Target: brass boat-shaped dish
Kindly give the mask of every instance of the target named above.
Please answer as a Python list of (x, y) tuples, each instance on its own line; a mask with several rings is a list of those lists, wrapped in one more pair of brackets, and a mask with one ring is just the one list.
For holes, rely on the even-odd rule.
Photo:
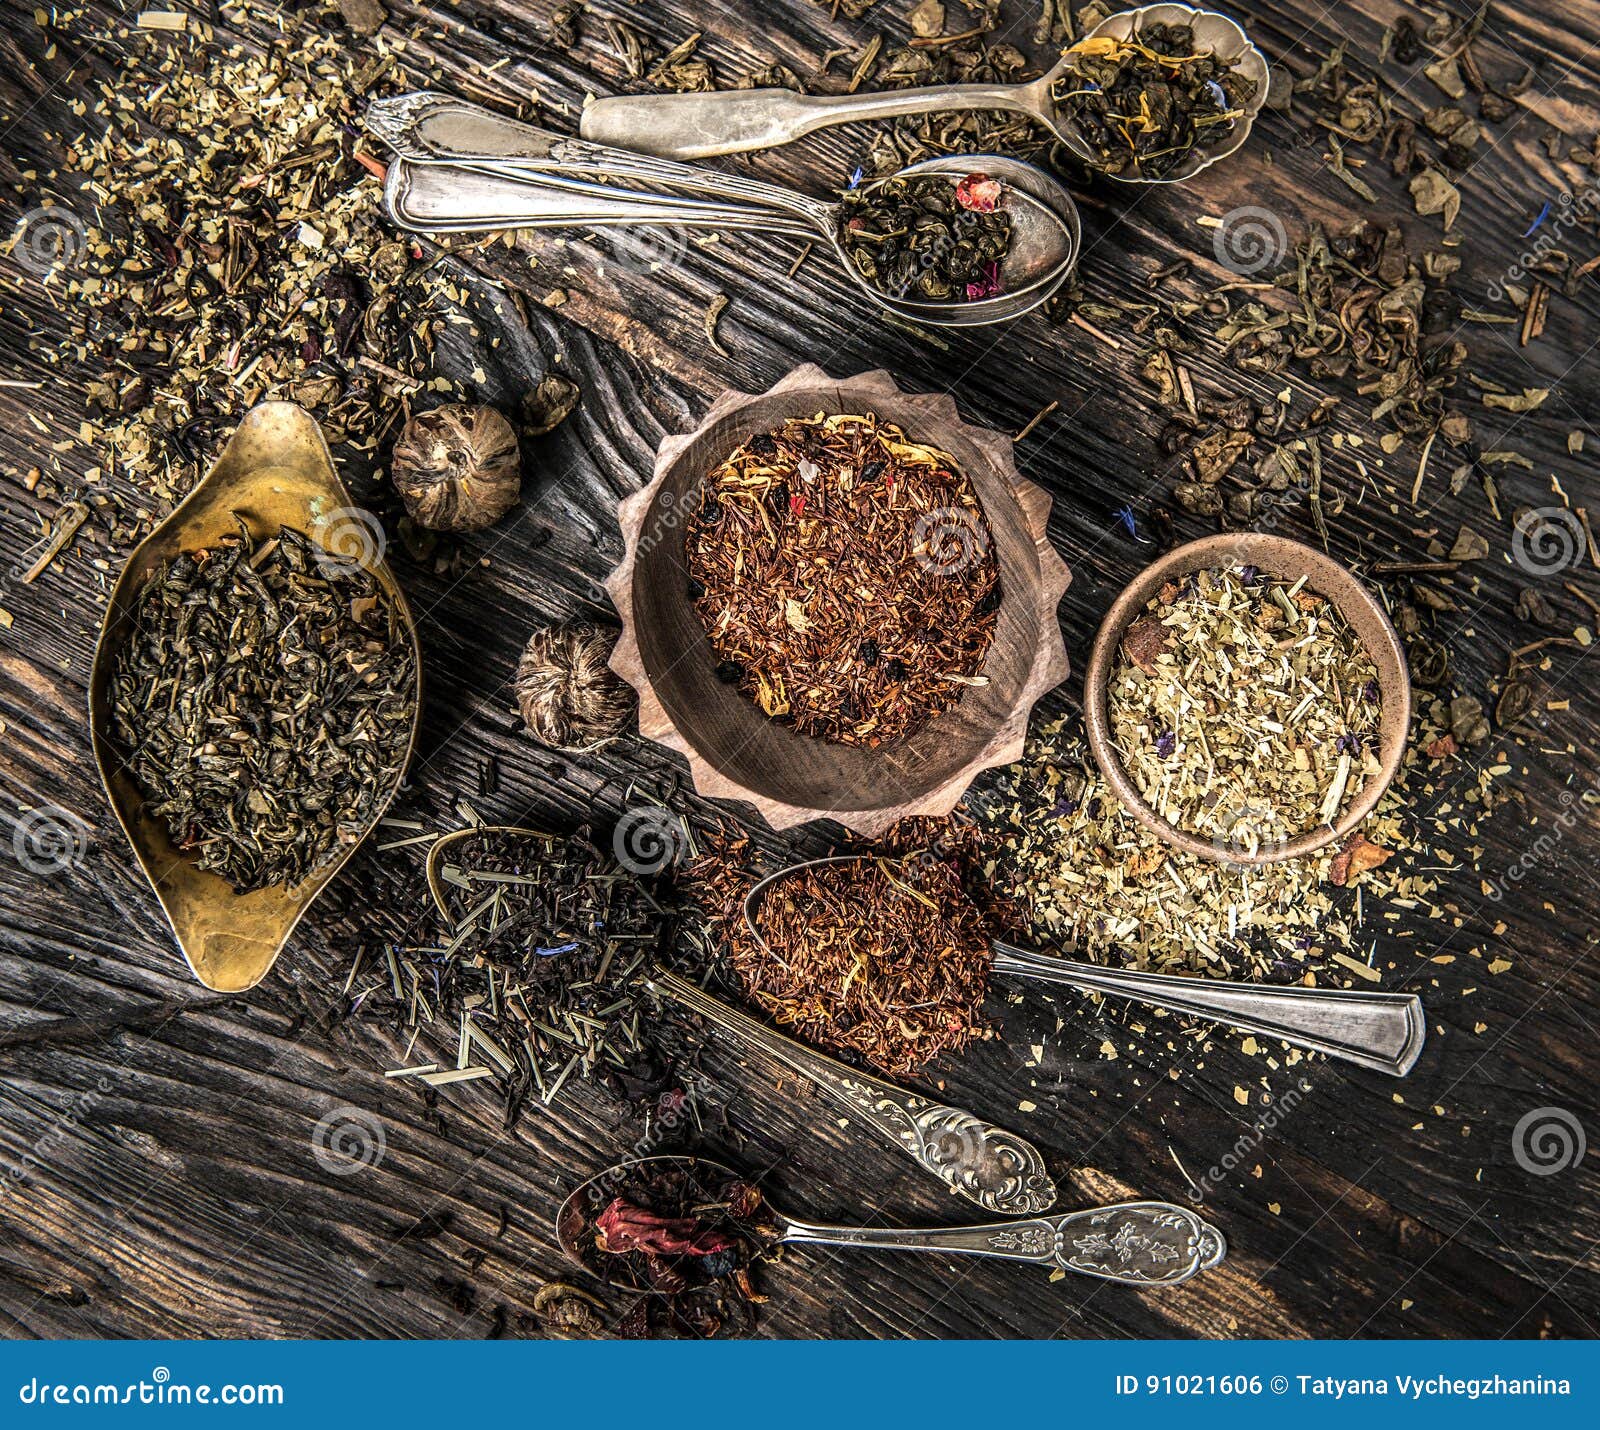
[(323, 434), (312, 415), (290, 402), (270, 402), (255, 407), (245, 417), (211, 470), (193, 492), (136, 548), (112, 590), (91, 673), (89, 706), (93, 752), (112, 808), (195, 976), (207, 987), (220, 992), (247, 991), (265, 976), (306, 911), (376, 824), (399, 789), (415, 749), (421, 705), (421, 660), (414, 620), (403, 593), (379, 551), (363, 551), (360, 560), (382, 586), (411, 645), (417, 677), (416, 707), (402, 764), (390, 788), (382, 792), (359, 838), (297, 885), (266, 888), (243, 894), (175, 847), (162, 820), (145, 812), (143, 799), (119, 758), (112, 740), (111, 675), (117, 653), (129, 636), (135, 599), (151, 572), (169, 559), (237, 535), (240, 519), (258, 541), (286, 526), (315, 537), (332, 523), (358, 522), (362, 518), (336, 474)]

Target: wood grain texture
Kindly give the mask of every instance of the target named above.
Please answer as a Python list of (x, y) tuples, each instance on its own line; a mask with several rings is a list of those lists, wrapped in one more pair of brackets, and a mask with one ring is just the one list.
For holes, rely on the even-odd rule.
[[(13, 1336), (471, 1336), (537, 1333), (531, 1298), (544, 1279), (565, 1274), (548, 1220), (563, 1191), (637, 1145), (643, 1129), (626, 1108), (584, 1088), (505, 1133), (493, 1099), (472, 1087), (435, 1099), (379, 1076), (404, 1049), (330, 1010), (356, 944), (416, 917), (402, 895), (417, 851), (359, 851), (264, 984), (243, 997), (209, 996), (190, 979), (97, 791), (84, 719), (90, 655), (107, 587), (124, 555), (88, 535), (28, 586), (9, 575), (0, 592), (0, 780), (8, 822), (49, 806), (83, 821), (83, 859), (45, 876), (0, 852), (0, 1314)], [(1404, 1083), (1320, 1064), (1275, 1069), (1228, 1037), (1033, 990), (995, 990), (1006, 1034), (938, 1072), (943, 1098), (1012, 1124), (1039, 1144), (1069, 1204), (1134, 1196), (1183, 1198), (1186, 1168), (1231, 1244), (1223, 1267), (1172, 1292), (1133, 1292), (997, 1264), (808, 1253), (775, 1270), (761, 1331), (780, 1336), (1592, 1336), (1600, 1332), (1596, 1155), (1558, 1175), (1534, 1176), (1513, 1155), (1514, 1128), (1534, 1109), (1564, 1108), (1600, 1137), (1593, 1055), (1600, 1016), (1592, 783), (1599, 768), (1590, 648), (1546, 651), (1536, 718), (1444, 773), (1419, 815), (1478, 819), (1476, 761), (1503, 761), (1512, 801), (1459, 836), (1436, 918), (1373, 919), (1377, 968), (1428, 1001), (1431, 1044)], [(905, 391), (950, 392), (966, 420), (1012, 432), (1058, 403), (1018, 449), (1019, 467), (1054, 497), (1050, 535), (1076, 574), (1059, 614), (1076, 670), (1105, 607), (1147, 557), (1113, 515), (1127, 505), (1143, 520), (1175, 479), (1155, 440), (1163, 420), (1138, 393), (1139, 341), (1113, 348), (1042, 317), (929, 342), (890, 326), (816, 252), (787, 280), (797, 245), (735, 236), (685, 241), (654, 269), (622, 262), (614, 239), (573, 234), (478, 250), (463, 261), (527, 294), (526, 359), (569, 371), (585, 390), (579, 411), (546, 439), (517, 514), (466, 547), (482, 559), (452, 576), (399, 559), (418, 618), (429, 686), (418, 758), (396, 814), (442, 820), (462, 794), (493, 822), (607, 830), (646, 787), (698, 817), (721, 812), (686, 790), (681, 763), (637, 738), (575, 761), (518, 736), (509, 682), (528, 627), (541, 617), (609, 611), (599, 582), (623, 554), (613, 508), (644, 484), (662, 437), (691, 430), (720, 389), (760, 390), (805, 360), (838, 374), (887, 367)], [(1331, 549), (1359, 570), (1449, 544), (1461, 522), (1496, 532), (1495, 557), (1430, 582), (1455, 603), (1438, 617), (1463, 687), (1485, 697), (1508, 652), (1544, 634), (1514, 616), (1525, 575), (1501, 557), (1516, 507), (1596, 503), (1599, 290), (1590, 278), (1572, 299), (1555, 293), (1544, 338), (1523, 348), (1497, 328), (1474, 328), (1472, 370), (1509, 388), (1554, 387), (1532, 415), (1474, 413), (1483, 447), (1516, 447), (1533, 467), (1501, 469), (1498, 524), (1475, 481), (1453, 495), (1436, 469), (1419, 509), (1405, 501), (1415, 464), (1348, 447), (1328, 457), (1325, 483), (1348, 502)], [(901, 0), (855, 24), (809, 2), (591, 0), (572, 54), (547, 46), (547, 0), (467, 0), (440, 10), (385, 0), (406, 77), (570, 129), (585, 94), (633, 89), (603, 20), (623, 16), (665, 48), (693, 32), (726, 78), (778, 61), (811, 78), (827, 50), (905, 32)], [(1463, 188), (1464, 292), (1503, 275), (1543, 203), (1588, 178), (1560, 155), (1600, 130), (1600, 3), (1493, 5), (1480, 58), (1498, 82), (1536, 69), (1513, 117), (1493, 127)], [(1325, 135), (1305, 119), (1267, 113), (1243, 152), (1181, 189), (1082, 191), (1087, 291), (1135, 301), (1173, 258), (1194, 258), (1193, 294), (1228, 281), (1199, 218), (1265, 205), (1288, 229), (1349, 223), (1365, 206), (1328, 171)], [(802, 1086), (712, 1040), (705, 1061), (722, 1109), (707, 1114), (706, 1142), (761, 1171), (799, 1215), (957, 1221), (958, 1204), (894, 1154), (861, 1142)], [(133, 50), (99, 0), (61, 36), (21, 19), (0, 32), (0, 232), (47, 196), (71, 201), (58, 144), (91, 124), (99, 86), (125, 84)], [(0, 571), (13, 571), (53, 511), (22, 480), (37, 465), (72, 489), (93, 459), (72, 445), (92, 369), (44, 366), (66, 327), (55, 293), (27, 284), (0, 294), (0, 376), (44, 385), (0, 388)], [(1304, 76), (1338, 39), (1370, 56), (1398, 4), (1249, 0), (1232, 7), (1270, 58)], [(848, 127), (727, 166), (822, 192), (850, 174), (870, 132)], [(376, 1120), (386, 1148), (377, 1166), (337, 1176), (312, 1155), (318, 1120), (345, 1106)], [(1190, 360), (1196, 384), (1265, 397), (1299, 379), (1243, 380), (1206, 349)], [(203, 2), (217, 45), (260, 43), (270, 21)], [(1364, 176), (1417, 234), (1436, 234), (1377, 163)], [(834, 830), (755, 838), (772, 855), (827, 853)], [(1545, 583), (1568, 629), (1594, 616), (1559, 580)], [(1006, 38), (1029, 48), (1032, 7), (1006, 4)], [(1600, 252), (1592, 227), (1563, 235), (1578, 262)], [(731, 298), (712, 346), (703, 313), (717, 292)], [(1583, 564), (1561, 578), (1600, 599), (1599, 572)], [(1403, 91), (1415, 111), (1438, 100), (1419, 72)], [(1071, 679), (1040, 711), (1075, 710), (1082, 689)], [(477, 769), (497, 755), (499, 789), (479, 797)], [(309, 5), (295, 23), (336, 26), (332, 6)], [(1282, 1115), (1258, 1132), (1264, 1078)], [(1292, 511), (1283, 533), (1314, 540), (1307, 513)], [(1209, 529), (1180, 514), (1179, 537)]]

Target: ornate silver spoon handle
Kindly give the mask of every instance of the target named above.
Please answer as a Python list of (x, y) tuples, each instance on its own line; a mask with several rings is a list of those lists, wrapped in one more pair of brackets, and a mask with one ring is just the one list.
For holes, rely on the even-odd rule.
[(1052, 1207), (1058, 1194), (1037, 1150), (1019, 1136), (984, 1122), (962, 1109), (933, 1103), (865, 1073), (861, 1073), (774, 1031), (668, 970), (655, 969), (649, 982), (657, 991), (712, 1022), (740, 1042), (764, 1052), (811, 1081), (953, 1189), (987, 1211), (1018, 1216), (1032, 1215)]
[(593, 101), (581, 112), (580, 133), (592, 142), (674, 159), (702, 158), (768, 148), (787, 143), (828, 125), (942, 111), (978, 109), (1035, 112), (1038, 102), (1030, 86), (974, 84), (937, 86), (893, 92), (826, 96), (800, 95), (783, 88), (685, 94), (606, 97)]
[(1416, 995), (1254, 984), (1122, 970), (1022, 950), (999, 942), (993, 944), (995, 972), (1043, 980), (1211, 1019), (1240, 1030), (1263, 1034), (1396, 1076), (1406, 1075), (1419, 1057), (1427, 1033), (1421, 1000)]
[(418, 164), (474, 165), (510, 176), (591, 176), (658, 186), (690, 194), (763, 205), (797, 217), (829, 234), (835, 218), (832, 205), (783, 186), (565, 137), (509, 119), (454, 97), (426, 90), (372, 101), (362, 117), (366, 128), (402, 157)]
[(920, 1229), (833, 1226), (785, 1220), (781, 1240), (785, 1242), (870, 1249), (980, 1255), (1049, 1265), (1103, 1279), (1144, 1286), (1175, 1285), (1222, 1261), (1227, 1251), (1223, 1233), (1182, 1206), (1158, 1202), (1131, 1202), (1032, 1220), (967, 1227)]

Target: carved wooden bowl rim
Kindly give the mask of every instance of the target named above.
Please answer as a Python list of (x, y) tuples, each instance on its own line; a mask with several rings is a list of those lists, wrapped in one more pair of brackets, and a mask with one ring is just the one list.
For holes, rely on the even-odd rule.
[[(1010, 436), (963, 422), (950, 395), (903, 393), (888, 372), (880, 369), (837, 380), (813, 363), (794, 368), (763, 394), (731, 389), (718, 395), (695, 430), (662, 440), (650, 484), (618, 503), (617, 516), (624, 539), (624, 556), (604, 582), (619, 612), (622, 630), (609, 664), (638, 693), (640, 733), (686, 758), (695, 788), (701, 795), (747, 802), (774, 828), (781, 829), (828, 817), (871, 837), (905, 816), (949, 814), (979, 772), (1021, 758), (1029, 714), (1040, 697), (1066, 679), (1069, 661), (1055, 611), (1071, 580), (1070, 571), (1045, 534), (1052, 499), (1016, 471)], [(855, 791), (860, 807), (830, 808), (793, 801), (729, 775), (702, 752), (708, 738), (692, 714), (669, 714), (643, 656), (636, 608), (652, 598), (639, 580), (642, 536), (660, 494), (684, 456), (712, 429), (751, 405), (794, 394), (790, 416), (813, 416), (818, 395), (829, 395), (841, 411), (875, 411), (885, 404), (917, 412), (916, 438), (941, 447), (962, 445), (977, 449), (991, 469), (981, 477), (969, 472), (985, 502), (1010, 495), (1038, 566), (1025, 591), (1002, 590), (1002, 603), (1019, 600), (1040, 634), (1014, 702), (969, 759), (948, 776), (935, 772), (911, 794), (879, 803)], [(907, 782), (916, 764), (897, 765), (897, 777)], [(891, 742), (872, 754), (903, 753), (903, 746)]]

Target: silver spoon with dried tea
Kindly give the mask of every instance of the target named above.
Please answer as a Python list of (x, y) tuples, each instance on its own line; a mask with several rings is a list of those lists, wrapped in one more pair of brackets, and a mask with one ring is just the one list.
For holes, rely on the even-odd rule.
[(1155, 1201), (1132, 1201), (1060, 1214), (969, 1226), (929, 1228), (837, 1225), (804, 1221), (777, 1209), (759, 1186), (709, 1158), (664, 1156), (615, 1165), (580, 1185), (563, 1201), (557, 1216), (557, 1236), (566, 1254), (602, 1279), (675, 1297), (704, 1289), (715, 1294), (775, 1247), (793, 1245), (982, 1256), (1048, 1266), (1104, 1280), (1139, 1286), (1172, 1286), (1220, 1263), (1227, 1252), (1223, 1233), (1183, 1206)]
[[(996, 974), (1033, 979), (1206, 1019), (1243, 1031), (1260, 1034), (1398, 1077), (1408, 1073), (1422, 1052), (1426, 1029), (1421, 1001), (1417, 995), (1242, 983), (1113, 968), (1030, 951), (993, 939), (991, 969)], [(761, 916), (766, 899), (781, 895), (781, 882), (808, 871), (875, 858), (871, 855), (845, 855), (808, 861), (785, 867), (755, 883), (744, 900), (743, 914), (751, 935), (766, 949)], [(919, 859), (937, 860), (937, 855), (926, 853), (883, 862), (894, 879), (896, 863), (913, 871)]]
[[(843, 203), (831, 203), (776, 185), (592, 145), (508, 120), (446, 96), (422, 92), (374, 102), (365, 115), (368, 128), (397, 152), (386, 179), (385, 208), (398, 226), (424, 232), (476, 232), (525, 227), (661, 226), (770, 233), (827, 241), (853, 281), (889, 311), (922, 324), (972, 327), (1015, 318), (1046, 300), (1071, 274), (1081, 245), (1081, 229), (1075, 205), (1063, 187), (1031, 164), (1001, 156), (948, 156), (927, 160), (853, 191)], [(993, 264), (982, 284), (933, 286), (926, 277), (961, 254), (969, 228), (987, 243), (993, 214), (1005, 221), (1004, 251), (981, 254)], [(887, 211), (913, 215), (907, 232), (862, 231), (861, 209), (881, 199)], [(880, 274), (867, 247), (881, 241), (895, 246), (895, 271)], [(924, 188), (935, 177), (951, 187), (948, 200)]]
[(1157, 177), (1130, 170), (1107, 175), (1126, 182), (1176, 182), (1190, 177), (1241, 147), (1266, 99), (1269, 75), (1266, 61), (1235, 22), (1224, 15), (1176, 4), (1157, 4), (1109, 15), (1062, 55), (1044, 75), (1024, 84), (945, 84), (892, 91), (810, 96), (779, 88), (650, 95), (622, 95), (594, 100), (584, 108), (579, 125), (585, 140), (672, 159), (704, 158), (775, 147), (832, 125), (950, 111), (999, 111), (1024, 115), (1044, 127), (1086, 165), (1102, 168), (1100, 158), (1059, 98), (1079, 86), (1077, 68), (1080, 56), (1095, 54), (1113, 41), (1127, 43), (1149, 25), (1183, 25), (1192, 29), (1195, 51), (1216, 54), (1248, 89), (1249, 98), (1218, 141), (1194, 148), (1181, 163)]

